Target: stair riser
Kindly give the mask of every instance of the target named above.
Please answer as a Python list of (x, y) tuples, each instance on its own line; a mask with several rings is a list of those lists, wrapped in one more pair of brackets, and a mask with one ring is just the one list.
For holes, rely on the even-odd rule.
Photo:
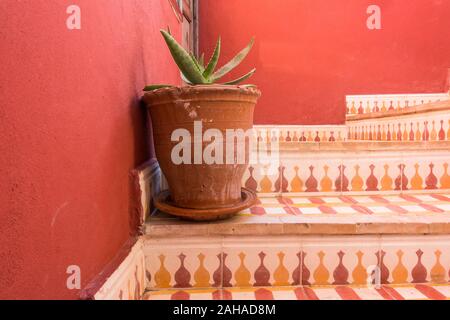
[(258, 164), (252, 164), (247, 171), (243, 179), (243, 185), (262, 194), (285, 193), (294, 193), (307, 196), (324, 194), (340, 195), (370, 192), (379, 194), (383, 192), (398, 193), (427, 190), (443, 190), (450, 189), (450, 175), (449, 168), (450, 150), (385, 150), (360, 150), (348, 148), (346, 150), (336, 151), (305, 150), (295, 151), (280, 151), (279, 157), (275, 158), (270, 165)]
[(364, 285), (368, 283), (368, 273), (378, 266), (381, 284), (427, 283), (425, 282), (442, 283), (448, 281), (450, 269), (450, 236), (365, 236), (319, 237), (264, 237), (258, 238), (250, 237), (203, 238), (153, 239), (146, 239), (144, 246), (146, 262), (148, 289), (241, 287), (309, 285), (315, 286), (332, 285)]
[(352, 96), (350, 95), (346, 97), (347, 111), (347, 115), (364, 114), (379, 112), (387, 112), (391, 110), (404, 110), (418, 105), (442, 101), (449, 100), (449, 93), (437, 93), (435, 94), (403, 94), (381, 95), (356, 95)]
[(450, 114), (448, 110), (443, 112), (434, 112), (422, 114), (416, 114), (405, 116), (382, 118), (348, 122), (348, 140), (393, 141), (450, 141)]

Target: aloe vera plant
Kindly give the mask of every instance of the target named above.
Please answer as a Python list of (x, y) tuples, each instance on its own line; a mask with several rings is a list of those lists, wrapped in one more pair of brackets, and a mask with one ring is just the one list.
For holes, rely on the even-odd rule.
[[(219, 59), (221, 51), (221, 39), (219, 38), (213, 53), (207, 65), (205, 65), (204, 54), (202, 54), (200, 58), (195, 57), (195, 55), (186, 51), (172, 36), (170, 30), (161, 30), (161, 33), (166, 43), (175, 62), (180, 70), (183, 81), (190, 85), (202, 85), (215, 84), (223, 77), (239, 65), (243, 61), (250, 51), (254, 43), (254, 39), (252, 39), (248, 45), (226, 64), (217, 70), (216, 69)], [(246, 74), (234, 80), (222, 83), (226, 85), (236, 85), (249, 78), (255, 73), (256, 69), (255, 68)], [(143, 91), (151, 91), (162, 88), (169, 87), (173, 85), (159, 84), (157, 85), (150, 85), (145, 87)], [(254, 85), (245, 85), (249, 87)]]

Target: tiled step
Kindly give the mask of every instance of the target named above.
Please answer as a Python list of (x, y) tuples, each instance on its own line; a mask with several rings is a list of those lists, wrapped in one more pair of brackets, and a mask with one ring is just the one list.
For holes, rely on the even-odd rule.
[(267, 163), (259, 162), (251, 163), (243, 178), (243, 185), (260, 193), (275, 194), (321, 195), (325, 194), (336, 195), (343, 195), (363, 193), (400, 193), (421, 190), (443, 190), (450, 189), (450, 176), (448, 171), (450, 155), (450, 141), (418, 142), (403, 142), (399, 143), (385, 142), (355, 141), (309, 144), (281, 143), (277, 153), (271, 155), (271, 161)]
[(250, 288), (203, 289), (170, 290), (148, 291), (143, 298), (145, 300), (450, 300), (450, 284), (417, 284), (415, 285), (386, 285), (377, 287), (357, 286), (338, 286), (316, 287), (301, 286), (297, 287), (272, 287)]
[(260, 198), (259, 204), (230, 220), (206, 223), (192, 223), (176, 219), (160, 213), (149, 218), (144, 229), (144, 254), (146, 258), (148, 289), (199, 288), (279, 287), (297, 285), (365, 285), (370, 274), (375, 270), (379, 271), (378, 281), (383, 284), (428, 283), (446, 283), (450, 276), (450, 193), (440, 194), (429, 194), (302, 197), (278, 197)]
[(376, 112), (364, 114), (359, 114), (347, 116), (348, 135), (346, 139), (353, 140), (391, 141), (395, 142), (412, 141), (450, 141), (450, 100), (446, 100), (402, 109), (383, 112)]
[(449, 93), (436, 93), (430, 94), (425, 93), (423, 94), (392, 94), (370, 95), (350, 95), (346, 96), (347, 112), (347, 119), (351, 118), (354, 116), (377, 114), (388, 114), (392, 112), (398, 112), (411, 110), (418, 106), (435, 103), (437, 102), (450, 100)]
[(150, 217), (145, 226), (145, 234), (153, 238), (161, 238), (177, 236), (228, 236), (236, 235), (249, 236), (272, 235), (312, 235), (316, 234), (340, 235), (407, 234), (450, 234), (450, 193), (430, 193), (428, 194), (376, 195), (342, 196), (324, 196), (302, 197), (291, 196), (275, 197), (263, 197), (259, 198), (256, 205), (240, 213), (232, 219), (222, 221), (206, 223), (192, 223), (184, 221), (160, 212)]

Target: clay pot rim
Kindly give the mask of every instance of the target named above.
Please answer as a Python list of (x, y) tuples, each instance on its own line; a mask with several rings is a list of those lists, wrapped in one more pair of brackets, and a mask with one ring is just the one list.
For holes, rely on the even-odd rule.
[(237, 85), (233, 85), (213, 84), (209, 85), (205, 84), (203, 85), (191, 85), (168, 87), (162, 88), (151, 91), (144, 94), (144, 98), (151, 100), (156, 98), (159, 99), (163, 96), (166, 96), (177, 93), (178, 94), (190, 94), (202, 92), (214, 92), (221, 91), (225, 93), (235, 94), (238, 93), (251, 96), (258, 98), (261, 96), (261, 91), (256, 87), (245, 87)]

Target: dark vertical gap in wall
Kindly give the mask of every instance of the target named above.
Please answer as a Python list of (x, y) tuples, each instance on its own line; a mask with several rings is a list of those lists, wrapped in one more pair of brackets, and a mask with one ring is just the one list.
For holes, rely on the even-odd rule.
[(199, 16), (198, 12), (199, 8), (199, 1), (197, 0), (193, 0), (193, 31), (194, 47), (193, 49), (196, 56), (200, 56), (199, 49)]

